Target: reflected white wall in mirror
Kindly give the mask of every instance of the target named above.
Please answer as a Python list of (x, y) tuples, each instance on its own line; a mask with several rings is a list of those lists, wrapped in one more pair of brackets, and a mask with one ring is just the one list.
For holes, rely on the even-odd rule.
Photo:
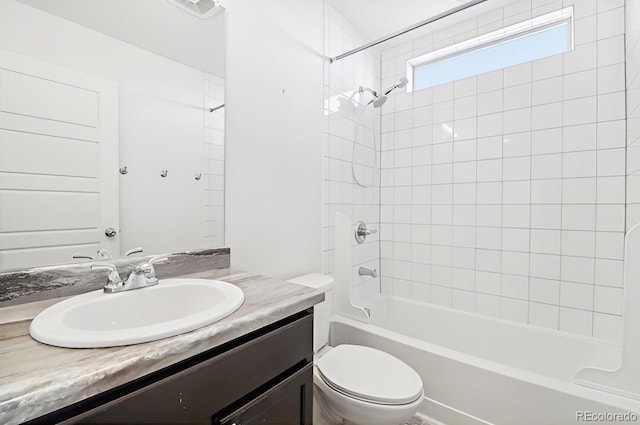
[[(224, 246), (224, 107), (210, 113), (210, 109), (225, 104), (224, 55), (225, 13), (218, 13), (209, 19), (199, 19), (165, 1), (152, 0), (95, 2), (88, 9), (81, 0), (46, 1), (42, 0), (0, 0), (0, 85), (5, 94), (0, 101), (0, 143), (6, 152), (12, 152), (12, 160), (0, 161), (0, 270), (6, 270), (73, 262), (72, 255), (95, 256), (98, 249), (108, 248), (115, 257), (135, 246), (142, 246), (147, 254), (171, 252)], [(104, 232), (111, 226), (118, 232), (110, 239)], [(126, 174), (118, 173), (125, 166)]]

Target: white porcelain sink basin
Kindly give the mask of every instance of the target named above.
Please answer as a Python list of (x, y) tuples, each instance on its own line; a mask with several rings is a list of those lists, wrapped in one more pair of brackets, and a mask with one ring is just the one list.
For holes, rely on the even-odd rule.
[(91, 348), (121, 346), (146, 342), (160, 339), (191, 331), (218, 321), (236, 311), (244, 301), (244, 295), (241, 289), (236, 286), (226, 282), (202, 279), (165, 279), (154, 286), (107, 295), (100, 290), (73, 297), (53, 305), (40, 313), (31, 323), (30, 334), (36, 340), (51, 345), (72, 348)]

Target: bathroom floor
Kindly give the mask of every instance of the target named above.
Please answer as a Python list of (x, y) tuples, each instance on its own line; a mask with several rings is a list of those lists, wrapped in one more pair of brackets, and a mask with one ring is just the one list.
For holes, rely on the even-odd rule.
[(431, 425), (431, 424), (427, 422), (422, 418), (419, 416), (414, 416), (408, 420), (404, 425)]

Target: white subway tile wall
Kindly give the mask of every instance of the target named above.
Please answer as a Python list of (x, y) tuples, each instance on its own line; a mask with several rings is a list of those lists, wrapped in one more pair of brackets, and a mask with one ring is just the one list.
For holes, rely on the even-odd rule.
[[(356, 131), (360, 116), (366, 105), (372, 98), (370, 94), (359, 94), (357, 89), (361, 86), (380, 92), (380, 56), (377, 50), (371, 49), (334, 63), (326, 62), (324, 75), (325, 97), (324, 113), (325, 117), (323, 158), (324, 166), (323, 258), (323, 271), (328, 274), (334, 274), (334, 218), (337, 211), (349, 216), (353, 222), (363, 220), (370, 229), (379, 229), (380, 223), (380, 178), (379, 174), (380, 154), (380, 128), (379, 109), (374, 110), (373, 121), (369, 120), (366, 125), (376, 139), (376, 159), (378, 167), (372, 186), (365, 188), (359, 186), (353, 178), (351, 164)], [(360, 303), (380, 293), (380, 279), (358, 275), (358, 267), (380, 270), (379, 232), (368, 236), (365, 244), (357, 245), (354, 236), (352, 250), (352, 279), (354, 303)], [(330, 57), (343, 53), (366, 42), (364, 38), (332, 5), (332, 1), (324, 1), (325, 56)], [(404, 121), (411, 127), (412, 116), (398, 118), (399, 126)], [(370, 104), (367, 112), (374, 109)]]
[[(204, 170), (208, 170), (200, 176), (204, 189), (204, 232), (208, 247), (213, 248), (225, 246), (224, 237), (224, 174), (225, 164), (224, 160), (225, 146), (225, 107), (212, 112), (205, 111), (205, 117)], [(204, 79), (205, 95), (205, 103), (210, 109), (225, 104), (225, 81), (212, 75), (205, 75)]]
[(626, 61), (627, 113), (627, 230), (640, 223), (640, 0), (626, 0), (626, 10)]
[[(405, 75), (407, 59), (461, 40), (572, 5), (575, 12), (575, 51), (409, 94), (398, 91), (382, 109), (380, 241), (381, 255), (381, 292), (507, 320), (614, 341), (621, 339), (623, 283), (622, 279), (625, 220), (625, 6), (623, 0), (525, 0), (381, 52), (381, 81), (384, 88)], [(639, 0), (628, 0), (630, 16), (627, 61), (629, 128), (628, 148), (639, 151), (629, 155), (629, 222), (640, 222), (640, 196), (630, 192), (640, 184), (640, 46), (638, 42)]]

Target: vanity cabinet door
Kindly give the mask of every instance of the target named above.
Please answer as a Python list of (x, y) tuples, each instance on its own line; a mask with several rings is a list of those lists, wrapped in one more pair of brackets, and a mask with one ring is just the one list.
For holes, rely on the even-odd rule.
[[(64, 424), (211, 424), (214, 420), (239, 409), (239, 405), (255, 406), (248, 400), (255, 400), (256, 410), (249, 410), (258, 416), (263, 411), (275, 419), (276, 411), (290, 408), (292, 412), (279, 412), (287, 417), (298, 418), (292, 422), (277, 422), (281, 424), (307, 424), (312, 422), (299, 419), (311, 415), (312, 391), (310, 367), (313, 354), (312, 345), (313, 315), (307, 314), (217, 355), (120, 397), (91, 409), (62, 422)], [(31, 423), (60, 423), (56, 416), (37, 419)], [(269, 402), (273, 405), (273, 410), (269, 411)], [(77, 408), (83, 408), (82, 401)]]
[(310, 363), (306, 367), (266, 392), (253, 399), (219, 421), (217, 417), (214, 417), (213, 425), (312, 425), (312, 403), (313, 367)]

